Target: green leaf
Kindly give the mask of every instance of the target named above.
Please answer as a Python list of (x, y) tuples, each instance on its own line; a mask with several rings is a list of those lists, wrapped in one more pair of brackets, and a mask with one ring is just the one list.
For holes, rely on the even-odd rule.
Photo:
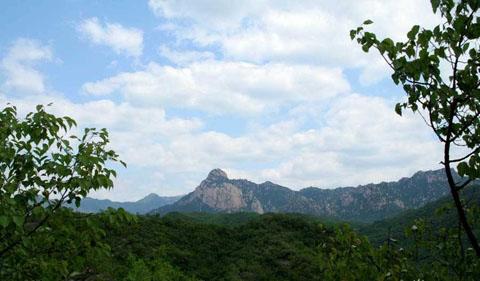
[(8, 225), (8, 217), (4, 216), (0, 216), (0, 226), (5, 227)]
[(373, 23), (373, 21), (369, 19), (367, 21), (366, 19), (363, 23), (363, 25), (368, 25)]
[(419, 24), (412, 27), (412, 28), (407, 34), (408, 39), (413, 41), (418, 33), (420, 28)]
[(440, 0), (431, 0), (432, 9), (435, 14), (439, 6), (440, 2)]
[(464, 176), (468, 174), (469, 167), (467, 163), (466, 162), (462, 162), (458, 164), (457, 167), (458, 174), (463, 177)]
[(78, 209), (79, 208), (81, 203), (81, 199), (79, 198), (75, 198), (75, 205)]
[(397, 103), (395, 107), (395, 111), (398, 115), (402, 116), (402, 105), (399, 103)]
[(351, 30), (350, 33), (350, 37), (352, 41), (355, 37), (357, 33), (356, 30)]
[(24, 218), (20, 216), (13, 216), (12, 218), (13, 222), (18, 226), (16, 227), (21, 227), (23, 226)]
[(418, 110), (418, 107), (416, 103), (412, 103), (414, 104), (411, 104), (411, 108), (413, 112), (414, 110), (414, 112)]

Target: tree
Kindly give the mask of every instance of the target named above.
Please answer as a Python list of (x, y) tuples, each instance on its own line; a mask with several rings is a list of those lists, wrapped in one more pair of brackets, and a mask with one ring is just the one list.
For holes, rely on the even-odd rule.
[(97, 214), (89, 214), (79, 213), (67, 208), (59, 208), (35, 234), (24, 238), (21, 244), (15, 247), (0, 259), (0, 280), (11, 280), (32, 281), (43, 280), (54, 281), (67, 280), (71, 281), (78, 280), (117, 280), (112, 277), (116, 274), (113, 266), (114, 262), (112, 250), (109, 244), (109, 231), (130, 228), (136, 224), (136, 217), (127, 213), (122, 209), (109, 209)]
[[(420, 114), (444, 146), (444, 156), (442, 161), (459, 220), (477, 256), (480, 257), (480, 245), (467, 219), (466, 212), (460, 197), (460, 192), (473, 181), (480, 178), (480, 83), (478, 75), (480, 71), (480, 52), (479, 48), (480, 24), (478, 11), (480, 4), (480, 0), (430, 0), (434, 13), (439, 12), (443, 22), (432, 29), (428, 29), (415, 25), (407, 34), (406, 42), (395, 42), (389, 38), (381, 40), (373, 33), (365, 31), (365, 25), (373, 24), (371, 20), (364, 21), (363, 25), (351, 31), (350, 36), (360, 44), (366, 53), (373, 47), (377, 49), (393, 71), (392, 78), (396, 85), (401, 84), (408, 97), (407, 101), (396, 105), (395, 110), (400, 116), (403, 109), (409, 109)], [(464, 154), (458, 158), (451, 155), (455, 147), (460, 147)], [(462, 180), (455, 179), (452, 165), (455, 165)], [(444, 67), (449, 70), (445, 74)]]
[(70, 203), (74, 202), (78, 207), (80, 202), (90, 191), (104, 188), (109, 189), (113, 187), (112, 179), (116, 176), (116, 172), (107, 166), (109, 162), (119, 162), (125, 165), (114, 151), (107, 148), (109, 142), (108, 133), (105, 129), (98, 130), (91, 128), (85, 128), (82, 138), (69, 133), (76, 126), (76, 122), (70, 117), (57, 117), (46, 112), (44, 107), (40, 105), (36, 107), (36, 111), (28, 114), (24, 119), (18, 119), (16, 107), (9, 105), (0, 112), (0, 261), (5, 259), (14, 249), (29, 241), (29, 237), (46, 227), (48, 221), (56, 215), (65, 202)]

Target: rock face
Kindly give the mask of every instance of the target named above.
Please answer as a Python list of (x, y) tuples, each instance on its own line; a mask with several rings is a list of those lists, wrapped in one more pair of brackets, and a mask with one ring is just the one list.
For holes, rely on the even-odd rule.
[(225, 172), (219, 169), (216, 169), (211, 171), (208, 176), (193, 193), (189, 200), (193, 200), (198, 198), (207, 205), (219, 210), (228, 211), (239, 211), (247, 206), (242, 190), (238, 187), (228, 182), (228, 178)]
[(228, 180), (228, 176), (227, 175), (223, 170), (219, 169), (213, 169), (208, 175), (205, 181), (213, 183), (217, 182), (221, 182), (225, 180)]
[(163, 214), (174, 211), (185, 212), (197, 211), (214, 212), (224, 212), (229, 213), (234, 212), (245, 211), (256, 212), (261, 214), (267, 212), (296, 212), (296, 206), (302, 206), (302, 209), (308, 209), (309, 212), (315, 212), (309, 209), (313, 205), (310, 199), (305, 198), (296, 192), (284, 187), (268, 182), (258, 184), (242, 179), (229, 179), (226, 173), (219, 169), (214, 169), (209, 174), (194, 191), (182, 198), (174, 204), (165, 206), (151, 212)]
[(365, 222), (370, 222), (387, 218), (395, 215), (406, 209), (415, 209), (423, 206), (428, 203), (436, 200), (448, 194), (449, 192), (447, 181), (443, 170), (436, 170), (434, 171), (418, 172), (409, 178), (403, 178), (395, 182), (384, 182), (377, 184), (371, 184), (355, 187), (348, 187), (332, 189), (322, 189), (311, 187), (298, 191), (303, 195), (314, 200), (319, 207), (322, 214), (342, 219)]
[(404, 210), (418, 208), (447, 194), (448, 190), (443, 170), (418, 172), (410, 178), (404, 178), (396, 182), (386, 182), (355, 187), (347, 187), (331, 189), (322, 189), (311, 187), (297, 191), (269, 182), (258, 184), (242, 179), (229, 179), (226, 173), (219, 169), (213, 169), (195, 190), (173, 204), (164, 206), (152, 211), (152, 213), (164, 214), (172, 211), (185, 212), (194, 212), (198, 211), (213, 212), (232, 212), (247, 211), (260, 213), (271, 212), (293, 212), (321, 216), (326, 216), (342, 220), (365, 222), (370, 222), (391, 217)]
[(249, 188), (242, 187), (238, 180), (230, 180), (225, 172), (219, 169), (214, 169), (209, 174), (194, 191), (183, 198), (181, 200), (175, 207), (181, 209), (185, 208), (189, 210), (196, 209), (191, 206), (200, 206), (201, 211), (215, 211), (226, 212), (251, 211), (259, 213), (265, 213), (261, 202), (257, 199)]

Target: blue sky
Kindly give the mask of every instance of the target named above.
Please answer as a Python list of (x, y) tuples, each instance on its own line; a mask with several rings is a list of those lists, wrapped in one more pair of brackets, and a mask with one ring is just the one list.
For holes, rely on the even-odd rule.
[(246, 178), (259, 182), (268, 180), (297, 189), (309, 186), (328, 188), (398, 179), (420, 169), (437, 168), (441, 152), (432, 135), (417, 115), (398, 117), (393, 111), (394, 104), (403, 98), (402, 92), (389, 80), (389, 70), (377, 54), (366, 54), (349, 39), (348, 31), (369, 18), (375, 22), (370, 28), (381, 35), (401, 39), (413, 24), (432, 25), (436, 20), (427, 1), (404, 0), (328, 1), (224, 1), (218, 0), (70, 1), (3, 1), (0, 21), (0, 103), (14, 103), (25, 112), (33, 110), (35, 104), (53, 102), (53, 113), (73, 116), (81, 126), (107, 127), (111, 133), (112, 145), (129, 165), (128, 169), (120, 169), (115, 190), (95, 192), (92, 196), (117, 200), (134, 200), (153, 192), (163, 195), (176, 195), (190, 192), (212, 168), (222, 168), (233, 178)]

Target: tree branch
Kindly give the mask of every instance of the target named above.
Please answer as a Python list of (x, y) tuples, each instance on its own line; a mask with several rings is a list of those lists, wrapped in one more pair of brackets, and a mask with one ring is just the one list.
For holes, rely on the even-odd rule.
[(480, 152), (480, 146), (478, 147), (470, 153), (463, 157), (451, 160), (449, 161), (454, 163), (456, 162), (460, 162), (470, 157), (471, 156)]
[(459, 191), (465, 187), (474, 180), (471, 179), (471, 178), (467, 179), (462, 185), (456, 187), (457, 191)]
[(477, 118), (480, 117), (480, 111), (477, 111), (477, 112), (470, 121), (464, 124), (464, 126), (462, 126), (462, 128), (459, 133), (455, 135), (452, 139), (453, 142), (455, 140), (459, 137), (476, 121), (477, 121)]

